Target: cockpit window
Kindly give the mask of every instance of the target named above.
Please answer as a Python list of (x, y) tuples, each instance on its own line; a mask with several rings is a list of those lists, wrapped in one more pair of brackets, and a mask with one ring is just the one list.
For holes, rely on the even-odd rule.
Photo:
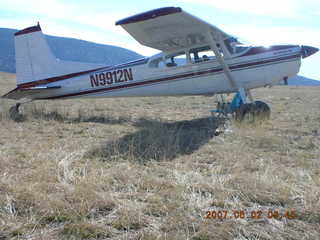
[(187, 60), (186, 53), (184, 52), (180, 52), (178, 53), (172, 54), (165, 57), (165, 64), (167, 67), (171, 67), (182, 66), (187, 64)]
[(196, 48), (190, 50), (191, 61), (194, 63), (197, 63), (209, 61), (215, 59), (215, 56), (213, 52), (210, 47), (211, 46), (206, 46), (202, 47)]
[(185, 52), (179, 52), (177, 53), (171, 54), (164, 57), (160, 56), (156, 58), (151, 60), (149, 63), (149, 67), (152, 68), (163, 68), (174, 67), (183, 66), (187, 64), (187, 57)]
[(154, 59), (151, 61), (150, 60), (149, 67), (154, 68), (162, 67), (163, 65), (163, 58), (161, 57)]
[(225, 45), (230, 53), (233, 54), (239, 54), (247, 50), (249, 47), (244, 45), (240, 42), (239, 42), (237, 38), (231, 37), (229, 38), (228, 38), (224, 41), (225, 43)]

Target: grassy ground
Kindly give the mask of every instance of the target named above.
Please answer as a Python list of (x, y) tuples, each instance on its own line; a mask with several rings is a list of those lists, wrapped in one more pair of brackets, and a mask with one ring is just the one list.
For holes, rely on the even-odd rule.
[[(53, 101), (37, 102), (23, 106), (23, 117), (18, 122), (9, 119), (7, 112), (14, 102), (0, 99), (0, 239), (166, 239), (170, 240), (185, 239), (199, 240), (224, 239), (320, 239), (320, 127), (319, 88), (278, 86), (270, 89), (260, 89), (253, 92), (254, 96), (269, 103), (272, 108), (271, 120), (255, 125), (239, 125), (233, 122), (225, 132), (217, 136), (215, 129), (220, 127), (218, 120), (209, 118), (209, 111), (214, 105), (214, 97), (142, 98)], [(1, 95), (15, 86), (15, 75), (0, 73)], [(277, 212), (283, 216), (277, 218)]]

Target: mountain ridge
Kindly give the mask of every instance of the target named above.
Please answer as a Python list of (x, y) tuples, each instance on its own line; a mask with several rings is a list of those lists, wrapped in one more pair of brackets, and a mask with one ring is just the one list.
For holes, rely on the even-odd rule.
[(320, 81), (308, 78), (298, 75), (293, 77), (292, 77), (288, 79), (288, 85), (293, 86), (320, 86)]

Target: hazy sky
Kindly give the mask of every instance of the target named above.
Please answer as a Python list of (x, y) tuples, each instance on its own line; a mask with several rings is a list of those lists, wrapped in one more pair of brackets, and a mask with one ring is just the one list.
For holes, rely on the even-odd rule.
[[(141, 46), (119, 26), (115, 26), (116, 21), (129, 16), (156, 8), (171, 6), (181, 7), (186, 11), (215, 25), (226, 32), (257, 45), (291, 44), (308, 45), (320, 48), (320, 0), (270, 0), (266, 1), (248, 0), (237, 1), (219, 0), (145, 0), (138, 1), (120, 0), (115, 1), (97, 0), (86, 1), (82, 0), (9, 0), (0, 0), (0, 27), (21, 29), (36, 24), (39, 20), (44, 34), (77, 38), (94, 42), (119, 46), (128, 48), (146, 56), (156, 54), (157, 50)], [(317, 54), (303, 61), (300, 75), (320, 80), (320, 53)]]

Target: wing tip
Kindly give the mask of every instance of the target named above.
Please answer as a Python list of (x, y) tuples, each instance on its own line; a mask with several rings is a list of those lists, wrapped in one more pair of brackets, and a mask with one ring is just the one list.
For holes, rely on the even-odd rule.
[(173, 14), (177, 13), (182, 12), (182, 8), (178, 7), (163, 7), (165, 8), (160, 8), (149, 11), (132, 16), (118, 21), (117, 20), (116, 25), (121, 25), (139, 22), (148, 20), (162, 16)]

